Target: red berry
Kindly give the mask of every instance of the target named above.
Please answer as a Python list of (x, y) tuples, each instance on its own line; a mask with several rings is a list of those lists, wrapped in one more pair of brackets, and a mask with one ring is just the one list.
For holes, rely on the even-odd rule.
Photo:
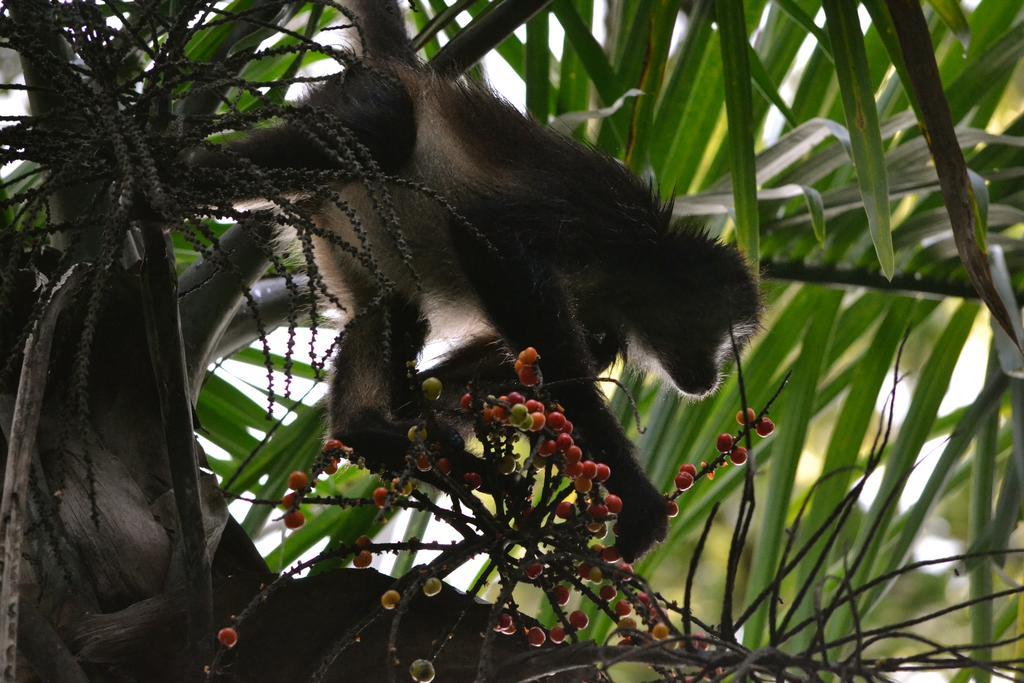
[(746, 462), (748, 454), (747, 449), (743, 447), (736, 447), (731, 454), (731, 460), (733, 464), (738, 465), (742, 465)]
[(298, 491), (307, 488), (309, 481), (309, 477), (305, 472), (299, 471), (294, 471), (289, 475), (288, 482), (288, 486), (290, 489)]
[(281, 507), (285, 509), (291, 509), (295, 504), (296, 496), (295, 492), (286, 493), (283, 497), (281, 501)]
[(518, 356), (518, 360), (527, 366), (536, 364), (539, 358), (539, 353), (533, 346), (523, 349)]
[(607, 547), (602, 550), (601, 555), (602, 559), (606, 562), (612, 563), (620, 559), (620, 554), (616, 547)]
[(482, 483), (481, 474), (474, 472), (466, 472), (463, 477), (465, 484), (472, 490), (478, 489)]
[(525, 397), (521, 393), (513, 391), (509, 393), (507, 399), (510, 404), (514, 405), (522, 403), (525, 403)]
[(583, 611), (577, 610), (571, 613), (568, 618), (570, 624), (577, 630), (585, 629), (589, 625), (589, 620), (586, 614)]
[(556, 516), (563, 519), (569, 519), (573, 514), (574, 506), (571, 502), (562, 500), (556, 507)]
[(732, 448), (734, 443), (731, 434), (724, 433), (718, 436), (716, 444), (716, 449), (721, 453), (728, 453)]
[(557, 433), (563, 429), (565, 422), (565, 418), (563, 414), (556, 411), (552, 411), (547, 416), (547, 426)]
[(583, 467), (581, 463), (577, 462), (572, 462), (567, 464), (565, 468), (565, 472), (568, 477), (572, 479), (577, 479), (582, 475), (583, 471)]
[(556, 439), (556, 445), (559, 450), (564, 452), (568, 450), (574, 443), (573, 438), (567, 434), (563, 433), (558, 435)]
[(673, 518), (677, 516), (679, 512), (679, 508), (677, 502), (670, 500), (666, 502), (666, 513), (669, 518)]
[(387, 489), (383, 487), (377, 487), (373, 493), (373, 499), (375, 504), (378, 508), (382, 508), (386, 504), (388, 493)]
[(529, 579), (533, 580), (540, 576), (543, 571), (543, 564), (536, 562), (528, 565), (525, 569), (525, 574)]
[(420, 454), (416, 460), (416, 466), (418, 470), (422, 472), (426, 472), (431, 470), (432, 466), (429, 460), (426, 455)]
[(435, 462), (438, 471), (446, 475), (451, 472), (451, 466), (449, 460), (446, 458), (440, 458)]
[(618, 616), (622, 617), (628, 615), (632, 611), (632, 607), (630, 603), (626, 600), (621, 600), (615, 604), (615, 611)]
[(546, 634), (542, 628), (535, 626), (527, 630), (527, 639), (530, 645), (536, 647), (543, 645), (546, 639)]
[(756, 432), (762, 437), (768, 437), (774, 430), (775, 426), (769, 417), (764, 417), (756, 424)]
[(737, 423), (743, 426), (750, 425), (754, 425), (756, 420), (756, 412), (751, 408), (746, 408), (746, 420), (744, 417), (744, 411), (737, 411), (736, 418)]
[(545, 457), (549, 456), (553, 454), (557, 451), (557, 443), (553, 440), (546, 440), (541, 443), (538, 451), (541, 456)]
[(338, 470), (340, 463), (339, 458), (332, 458), (326, 466), (325, 465), (324, 471), (326, 474), (331, 475), (335, 474)]
[(565, 433), (570, 434), (574, 431), (574, 426), (572, 422), (566, 419), (562, 430)]
[(499, 422), (503, 421), (507, 418), (508, 414), (507, 410), (502, 406), (498, 405), (491, 408), (491, 415), (494, 420)]
[(225, 648), (232, 648), (236, 645), (238, 638), (237, 631), (231, 627), (227, 627), (220, 629), (217, 635), (218, 642)]
[(639, 601), (644, 605), (648, 607), (650, 606), (650, 600), (649, 596), (645, 593), (642, 592), (637, 594)]
[(285, 515), (284, 522), (287, 529), (297, 529), (303, 526), (305, 522), (304, 514), (299, 510), (295, 510)]
[(345, 446), (340, 440), (336, 439), (328, 439), (325, 443), (322, 449), (324, 453), (328, 453), (345, 450)]
[(595, 479), (597, 472), (597, 464), (593, 461), (588, 460), (582, 463), (583, 471), (583, 476), (589, 479)]
[(590, 565), (586, 563), (580, 563), (577, 568), (577, 573), (579, 577), (584, 579), (588, 579), (590, 575)]
[(565, 586), (559, 585), (552, 590), (552, 596), (557, 604), (560, 606), (564, 606), (568, 603), (570, 596), (570, 591)]
[(675, 479), (675, 485), (678, 490), (685, 491), (689, 489), (694, 484), (694, 477), (688, 472), (681, 472)]
[(609, 509), (606, 505), (595, 503), (590, 506), (588, 513), (594, 520), (603, 520), (608, 516)]
[(553, 626), (549, 631), (548, 636), (552, 643), (559, 644), (563, 642), (565, 638), (565, 629), (561, 626)]
[(355, 542), (355, 546), (361, 548), (365, 548), (369, 546), (372, 542), (369, 536), (365, 535), (362, 535), (357, 538)]
[(535, 412), (539, 412), (543, 413), (545, 411), (545, 407), (543, 403), (534, 399), (528, 399), (525, 404), (528, 411), (532, 413)]
[(535, 367), (530, 365), (527, 365), (522, 368), (518, 374), (519, 381), (524, 386), (529, 387), (536, 386), (539, 382), (539, 376)]
[(695, 478), (697, 473), (696, 467), (692, 464), (687, 463), (680, 467), (680, 473), (684, 472), (689, 473), (691, 477)]
[(599, 593), (600, 598), (606, 602), (610, 602), (617, 595), (617, 591), (615, 587), (609, 584), (605, 584), (607, 585), (602, 586)]
[(633, 567), (631, 564), (624, 562), (619, 562), (618, 567), (621, 571), (631, 574), (633, 574)]
[(611, 471), (609, 466), (603, 463), (598, 463), (596, 467), (596, 473), (594, 478), (598, 483), (603, 483), (609, 479)]
[(574, 445), (566, 449), (564, 456), (566, 462), (570, 463), (579, 462), (582, 457), (582, 450), (578, 446)]
[(463, 410), (469, 412), (472, 408), (472, 404), (473, 398), (470, 393), (465, 393), (460, 400), (460, 406)]
[(372, 553), (366, 550), (362, 550), (353, 558), (353, 565), (357, 568), (367, 568), (372, 562)]
[(605, 497), (604, 502), (608, 509), (608, 511), (614, 514), (618, 514), (622, 511), (623, 503), (622, 499), (618, 495), (610, 494)]
[(513, 627), (513, 620), (511, 615), (507, 613), (502, 613), (499, 617), (497, 622), (495, 626), (495, 631), (504, 631), (509, 629)]

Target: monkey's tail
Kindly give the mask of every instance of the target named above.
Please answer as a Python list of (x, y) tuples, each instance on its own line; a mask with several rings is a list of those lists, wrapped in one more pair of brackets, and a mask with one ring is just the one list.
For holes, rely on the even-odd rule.
[(342, 5), (351, 11), (361, 35), (364, 58), (371, 60), (395, 60), (410, 62), (415, 61), (415, 54), (406, 30), (403, 14), (396, 0), (342, 0)]

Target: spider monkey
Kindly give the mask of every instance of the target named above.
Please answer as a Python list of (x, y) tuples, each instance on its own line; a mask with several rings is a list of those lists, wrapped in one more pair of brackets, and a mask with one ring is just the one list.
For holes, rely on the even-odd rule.
[[(396, 0), (347, 0), (346, 5), (360, 29), (363, 58), (307, 95), (301, 105), (339, 120), (383, 172), (442, 192), (454, 213), (406, 185), (388, 188), (413, 268), (409, 268), (363, 185), (338, 176), (336, 191), (358, 213), (378, 266), (394, 286), (382, 300), (379, 284), (365, 262), (322, 239), (316, 240), (315, 260), (330, 289), (353, 317), (347, 325), (335, 363), (329, 402), (329, 431), (360, 452), (402, 463), (407, 444), (400, 408), (408, 393), (405, 360), (415, 358), (429, 336), (464, 340), (435, 371), (450, 386), (484, 369), (496, 378), (510, 376), (508, 351), (533, 346), (540, 350), (545, 383), (560, 382), (552, 392), (570, 413), (588, 455), (612, 467), (607, 487), (625, 501), (618, 523), (620, 553), (630, 562), (666, 536), (666, 503), (634, 458), (631, 445), (593, 382), (587, 381), (629, 350), (630, 360), (647, 359), (683, 393), (698, 398), (714, 390), (731, 347), (730, 330), (741, 345), (758, 326), (760, 302), (756, 279), (737, 252), (690, 226), (670, 231), (670, 210), (650, 188), (613, 158), (537, 124), (483, 85), (435, 69), (416, 58)], [(237, 165), (240, 159), (264, 168), (332, 169), (337, 159), (297, 126), (286, 123), (193, 159), (202, 168)], [(317, 225), (356, 243), (353, 221), (332, 201), (314, 209)], [(390, 354), (381, 354), (382, 336), (392, 339)]]

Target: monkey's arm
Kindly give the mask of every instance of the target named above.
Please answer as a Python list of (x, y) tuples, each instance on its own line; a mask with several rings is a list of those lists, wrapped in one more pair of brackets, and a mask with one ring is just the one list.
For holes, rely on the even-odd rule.
[[(185, 159), (196, 182), (216, 192), (233, 192), (228, 185), (235, 177), (223, 171), (236, 172), (291, 169), (322, 170), (334, 172), (338, 180), (358, 178), (377, 170), (393, 174), (410, 158), (416, 142), (416, 126), (414, 105), (408, 92), (399, 80), (389, 73), (361, 64), (353, 64), (344, 72), (333, 77), (301, 104), (290, 119), (272, 128), (253, 131), (240, 140), (191, 151)], [(283, 192), (310, 189), (306, 187), (280, 187)], [(289, 181), (286, 177), (274, 177), (275, 186)]]
[(541, 354), (545, 383), (564, 382), (552, 389), (552, 393), (565, 405), (577, 429), (588, 457), (608, 464), (613, 471), (607, 487), (623, 499), (624, 506), (619, 518), (618, 546), (624, 557), (631, 561), (665, 536), (667, 521), (664, 499), (648, 480), (632, 453), (632, 446), (607, 408), (602, 394), (592, 380), (598, 369), (576, 317), (553, 269), (533, 255), (516, 238), (516, 229), (495, 230), (493, 225), (488, 234), (502, 236), (495, 253), (483, 247), (475, 237), (453, 228), (453, 239), (463, 267), (490, 320), (513, 350), (533, 345)]

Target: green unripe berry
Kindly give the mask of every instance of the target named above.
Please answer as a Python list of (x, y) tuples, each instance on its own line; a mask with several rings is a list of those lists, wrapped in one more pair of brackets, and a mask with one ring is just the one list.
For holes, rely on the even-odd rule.
[(413, 680), (419, 683), (429, 683), (435, 679), (435, 671), (433, 665), (430, 661), (423, 659), (416, 659), (410, 666), (409, 672)]
[(499, 464), (499, 471), (504, 475), (509, 475), (516, 471), (518, 464), (515, 456), (509, 453), (503, 457)]
[(529, 411), (524, 404), (517, 404), (512, 406), (510, 413), (510, 422), (517, 426), (525, 420), (529, 415)]
[(429, 377), (423, 381), (421, 387), (424, 394), (427, 399), (432, 401), (438, 399), (443, 389), (443, 384), (437, 377)]

